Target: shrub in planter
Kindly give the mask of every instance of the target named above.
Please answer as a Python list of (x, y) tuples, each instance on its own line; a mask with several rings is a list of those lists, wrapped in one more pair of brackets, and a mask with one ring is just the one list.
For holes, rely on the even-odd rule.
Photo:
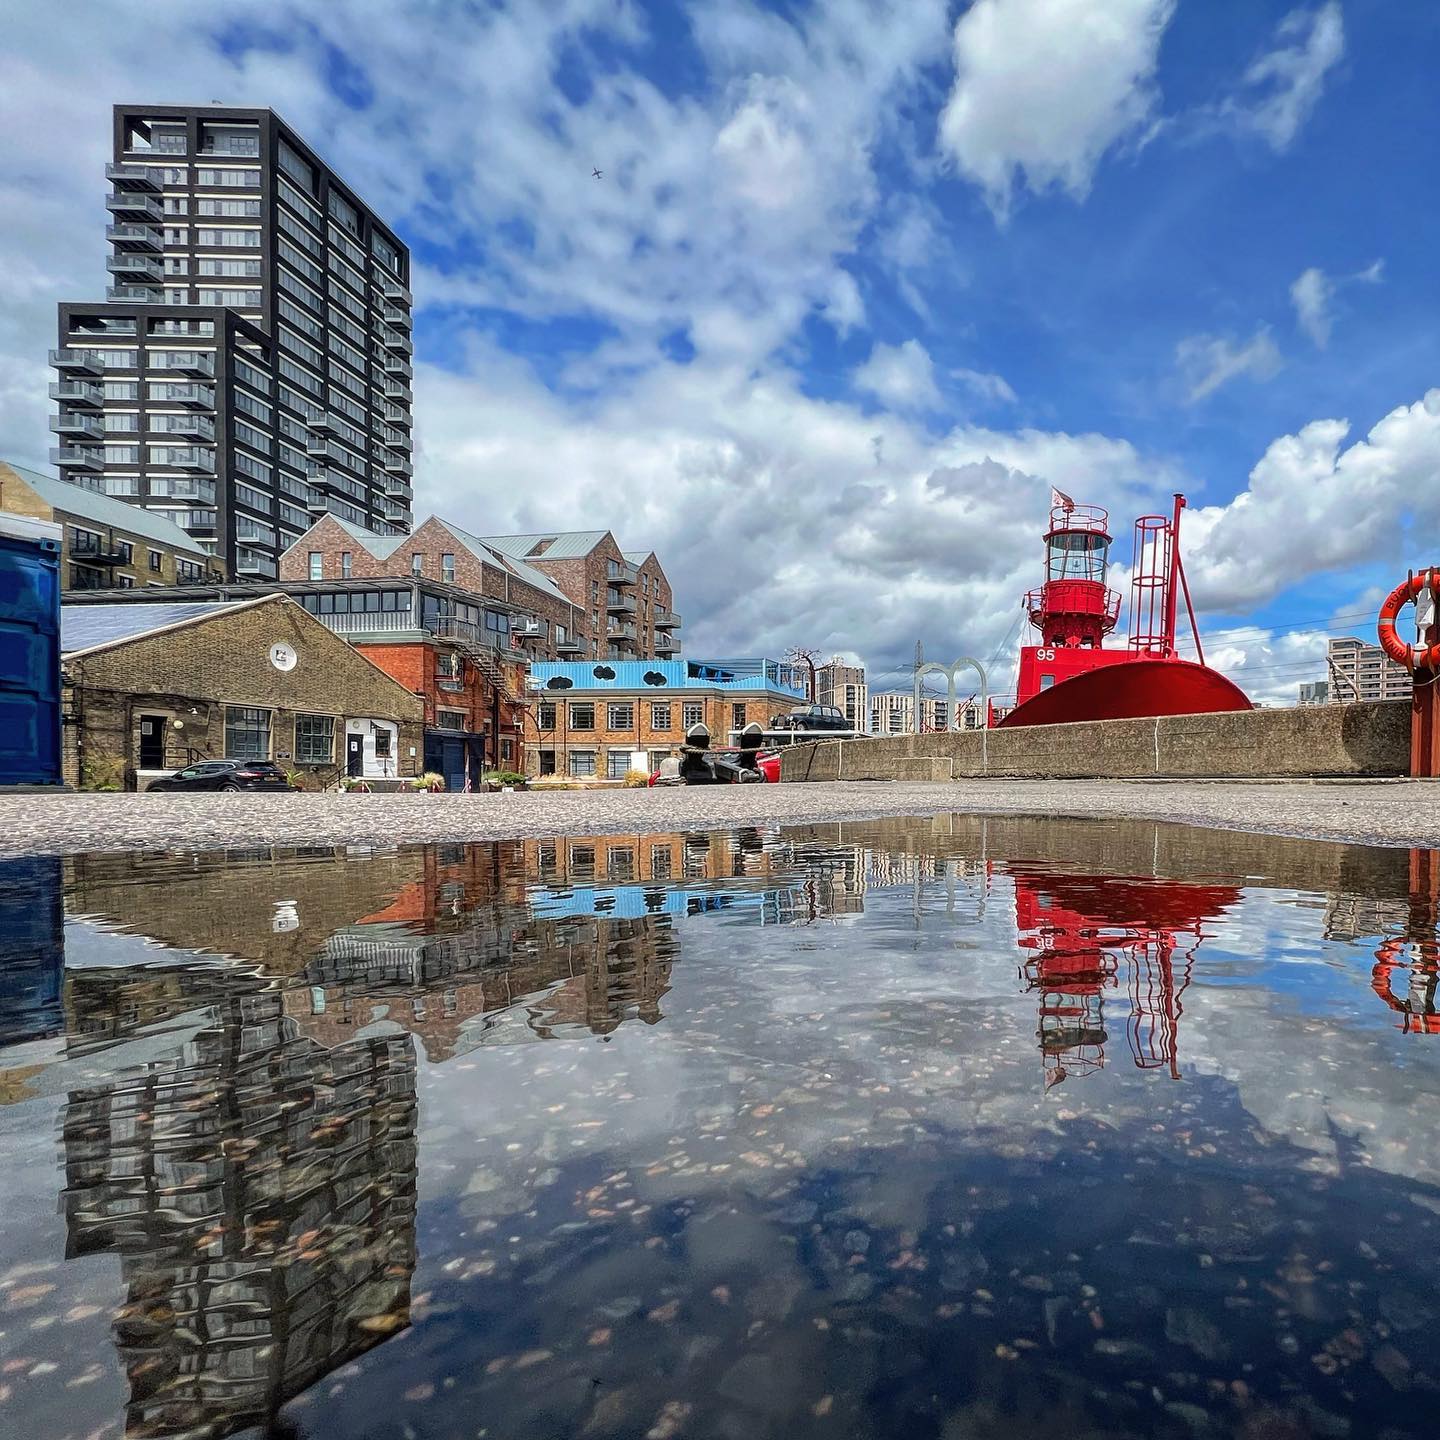
[(366, 780), (362, 777), (345, 775), (340, 778), (340, 788), (347, 793), (355, 792), (370, 793), (371, 788)]
[(519, 772), (501, 769), (486, 772), (483, 777), (484, 784), (490, 789), (498, 790), (506, 786), (514, 788), (526, 788), (528, 783), (525, 775)]
[(413, 788), (416, 792), (427, 793), (440, 793), (446, 789), (444, 777), (440, 774), (435, 772), (426, 772), (412, 781)]
[(649, 774), (641, 770), (629, 770), (624, 779), (624, 788), (647, 788), (649, 783)]

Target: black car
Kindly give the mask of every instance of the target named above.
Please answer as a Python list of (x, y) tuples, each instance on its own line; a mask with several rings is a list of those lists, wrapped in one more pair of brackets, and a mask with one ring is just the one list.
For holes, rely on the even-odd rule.
[(281, 767), (272, 762), (224, 759), (199, 761), (151, 784), (148, 788), (154, 791), (291, 791), (292, 787)]
[(810, 732), (850, 731), (853, 727), (840, 709), (833, 706), (810, 704), (795, 709), (782, 716), (776, 718), (771, 729)]

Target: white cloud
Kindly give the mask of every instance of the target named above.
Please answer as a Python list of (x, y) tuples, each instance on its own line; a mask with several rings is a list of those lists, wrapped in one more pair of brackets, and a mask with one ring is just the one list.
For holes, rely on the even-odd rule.
[(1377, 561), (1404, 568), (1407, 542), (1431, 535), (1440, 524), (1440, 495), (1433, 478), (1440, 470), (1440, 388), (1412, 405), (1399, 407), (1374, 425), (1366, 437), (1343, 449), (1351, 424), (1341, 419), (1318, 420), (1272, 443), (1250, 474), (1247, 488), (1226, 504), (1187, 511), (1186, 562), (1198, 603), (1235, 612), (1267, 601), (1301, 580)]
[(998, 374), (963, 368), (951, 370), (950, 374), (984, 401), (992, 403), (1015, 404), (1019, 402), (1014, 390), (1004, 378)]
[(1329, 73), (1342, 59), (1346, 45), (1340, 0), (1328, 0), (1313, 10), (1294, 10), (1277, 26), (1275, 47), (1255, 60), (1245, 72), (1240, 91), (1218, 107), (1219, 118), (1242, 132), (1257, 135), (1277, 152), (1287, 150), (1321, 98)]
[(1247, 342), (1241, 343), (1229, 337), (1201, 335), (1186, 338), (1177, 345), (1176, 361), (1186, 388), (1188, 403), (1197, 403), (1234, 379), (1247, 375), (1258, 381), (1268, 380), (1277, 373), (1283, 361), (1267, 327), (1261, 327)]
[(1339, 288), (1348, 284), (1378, 284), (1383, 278), (1384, 260), (1377, 260), (1357, 273), (1337, 280), (1315, 266), (1305, 270), (1291, 286), (1290, 295), (1300, 328), (1320, 350), (1327, 347), (1333, 328), (1332, 304)]
[(1080, 199), (1088, 192), (1096, 168), (1109, 149), (1146, 128), (1158, 100), (1154, 79), (1161, 39), (1175, 9), (1174, 0), (1014, 0), (976, 0), (958, 19), (954, 32), (955, 83), (940, 119), (940, 140), (961, 172), (984, 188), (989, 205), (1000, 217), (1008, 213), (1015, 187), (1022, 183), (1037, 193), (1053, 185)]
[(852, 381), (857, 388), (871, 394), (894, 408), (904, 411), (919, 411), (940, 409), (942, 402), (935, 380), (933, 362), (927, 350), (918, 340), (910, 339), (897, 346), (876, 342), (867, 360), (852, 373)]
[(1291, 286), (1290, 294), (1296, 313), (1298, 324), (1318, 348), (1325, 349), (1331, 336), (1332, 320), (1329, 309), (1334, 292), (1333, 282), (1316, 266), (1304, 271)]

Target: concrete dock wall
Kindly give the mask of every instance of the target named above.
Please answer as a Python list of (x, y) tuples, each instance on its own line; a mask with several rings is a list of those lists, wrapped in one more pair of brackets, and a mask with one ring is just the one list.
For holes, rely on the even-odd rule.
[(788, 782), (848, 780), (943, 780), (981, 776), (1052, 778), (1232, 777), (1241, 778), (1402, 775), (1409, 771), (1410, 704), (1404, 700), (1139, 719), (820, 742), (786, 749), (782, 761), (782, 779)]

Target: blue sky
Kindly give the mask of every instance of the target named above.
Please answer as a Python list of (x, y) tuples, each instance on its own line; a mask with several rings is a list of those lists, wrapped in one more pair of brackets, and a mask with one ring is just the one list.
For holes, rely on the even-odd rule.
[[(1430, 151), (1439, 127), (1440, 9), (1385, 0), (983, 0), (833, 0), (825, 6), (554, 0), (515, 5), (181, 4), (160, 0), (140, 28), (117, 6), (77, 4), (64, 31), (90, 36), (79, 52), (35, 6), (12, 17), (0, 91), (11, 146), (0, 166), (0, 193), (19, 222), (0, 237), (0, 454), (35, 464), (47, 449), (44, 359), (57, 301), (101, 294), (108, 107), (115, 101), (211, 99), (274, 107), (395, 223), (414, 250), (417, 306), (417, 506), (482, 531), (608, 524), (628, 547), (656, 547), (673, 578), (690, 653), (775, 651), (795, 642), (858, 654), (880, 685), (899, 684), (913, 649), (994, 656), (1003, 689), (1050, 486), (1113, 508), (1122, 587), (1131, 521), (1181, 487), (1190, 495), (1188, 562), (1213, 656), (1259, 699), (1293, 698), (1296, 682), (1321, 675), (1326, 636), (1358, 628), (1440, 519), (1440, 361)], [(161, 37), (162, 81), (137, 95)]]

